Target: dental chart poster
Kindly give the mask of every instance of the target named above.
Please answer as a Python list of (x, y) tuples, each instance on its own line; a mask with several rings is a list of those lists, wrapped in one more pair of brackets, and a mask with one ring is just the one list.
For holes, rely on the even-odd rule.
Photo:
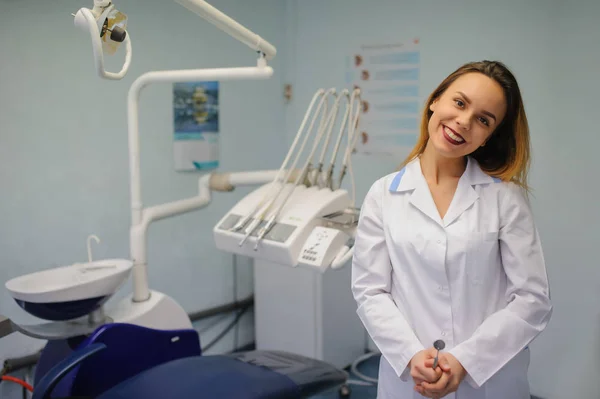
[(193, 82), (191, 83), (174, 83), (173, 89), (174, 135), (174, 154), (175, 170), (180, 171), (188, 171), (214, 169), (219, 166), (219, 82)]
[(418, 38), (404, 43), (362, 45), (346, 58), (346, 82), (349, 88), (361, 88), (362, 105), (356, 149), (357, 153), (368, 154), (405, 156), (416, 143), (418, 137), (420, 120), (419, 86), (420, 70), (420, 46)]

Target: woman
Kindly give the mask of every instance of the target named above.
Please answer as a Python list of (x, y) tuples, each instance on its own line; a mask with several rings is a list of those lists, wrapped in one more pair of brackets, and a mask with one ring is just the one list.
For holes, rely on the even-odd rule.
[[(527, 174), (530, 158), (528, 125), (518, 84), (513, 75), (502, 63), (484, 61), (466, 64), (447, 77), (430, 96), (423, 114), (419, 141), (399, 171), (375, 181), (364, 200), (357, 232), (352, 269), (352, 290), (358, 305), (357, 312), (371, 337), (382, 353), (379, 374), (378, 399), (396, 398), (530, 399), (527, 375), (530, 355), (528, 345), (547, 325), (552, 311), (548, 282), (540, 240), (527, 199)], [(433, 359), (437, 352), (432, 346), (438, 338), (446, 343), (435, 368)]]

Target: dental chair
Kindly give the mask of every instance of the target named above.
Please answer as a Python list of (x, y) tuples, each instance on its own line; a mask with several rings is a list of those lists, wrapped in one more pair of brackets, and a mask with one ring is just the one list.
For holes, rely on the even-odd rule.
[(101, 326), (75, 346), (74, 350), (57, 362), (58, 350), (48, 347), (48, 352), (42, 355), (36, 376), (33, 399), (83, 398), (88, 399), (177, 399), (181, 398), (240, 399), (287, 399), (306, 398), (343, 385), (347, 377), (346, 373), (324, 362), (280, 351), (253, 351), (236, 353), (228, 355), (202, 355), (198, 333), (194, 330), (162, 331), (129, 324), (114, 323)]

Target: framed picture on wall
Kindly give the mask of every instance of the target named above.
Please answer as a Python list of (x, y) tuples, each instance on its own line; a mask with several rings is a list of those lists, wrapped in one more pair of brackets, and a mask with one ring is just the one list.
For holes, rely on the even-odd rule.
[(173, 88), (174, 142), (174, 163), (176, 171), (190, 171), (216, 169), (219, 165), (219, 82), (198, 82), (174, 83)]

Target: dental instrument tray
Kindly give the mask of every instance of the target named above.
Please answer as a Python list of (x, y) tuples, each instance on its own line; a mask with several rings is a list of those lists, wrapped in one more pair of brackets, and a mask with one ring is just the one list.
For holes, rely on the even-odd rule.
[[(262, 210), (273, 191), (271, 185), (267, 184), (253, 191), (241, 200), (218, 222), (213, 230), (216, 247), (220, 250), (294, 267), (298, 265), (302, 249), (315, 227), (325, 225), (326, 221), (340, 225), (351, 225), (356, 216), (351, 207), (352, 202), (346, 190), (332, 190), (328, 188), (298, 186), (286, 184), (288, 195), (277, 197), (270, 206), (270, 212)], [(260, 238), (261, 225), (267, 226), (270, 219), (274, 221), (272, 227)], [(241, 217), (249, 217), (245, 225), (238, 229), (234, 227)], [(251, 226), (258, 216), (260, 223), (252, 232), (244, 226)], [(277, 218), (273, 220), (271, 213), (278, 209)], [(322, 215), (327, 215), (327, 219), (322, 219)]]
[(352, 228), (357, 226), (360, 212), (360, 208), (352, 208), (348, 207), (341, 211), (334, 212), (323, 216), (320, 219), (325, 222), (327, 227), (344, 228)]

